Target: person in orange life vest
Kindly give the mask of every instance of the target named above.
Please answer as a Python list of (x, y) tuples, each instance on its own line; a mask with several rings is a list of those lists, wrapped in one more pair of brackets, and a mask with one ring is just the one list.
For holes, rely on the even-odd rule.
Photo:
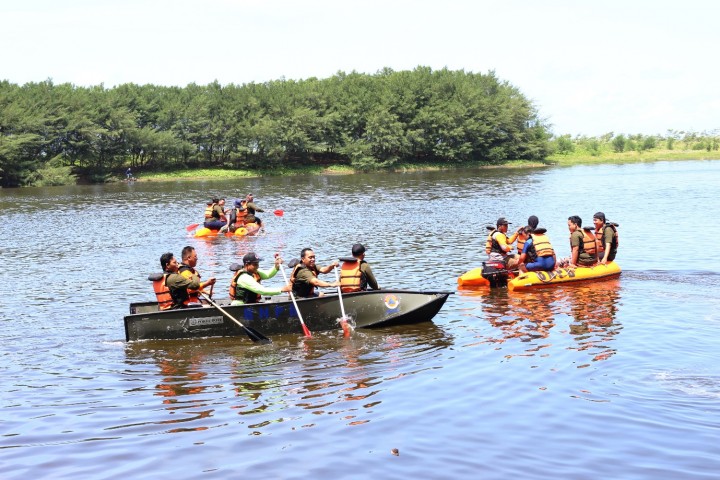
[(591, 228), (582, 229), (582, 219), (578, 216), (570, 216), (567, 223), (570, 234), (570, 239), (571, 255), (568, 262), (568, 266), (573, 268), (577, 266), (591, 266), (597, 264), (597, 248), (598, 244), (594, 234), (590, 232)]
[(264, 212), (264, 210), (258, 207), (254, 202), (254, 198), (252, 194), (246, 194), (246, 202), (247, 214), (246, 223), (257, 223), (258, 227), (262, 227), (262, 223), (261, 219), (255, 216), (255, 212)]
[(212, 205), (210, 211), (210, 217), (207, 216), (208, 209), (206, 207), (206, 216), (204, 224), (205, 227), (212, 230), (219, 230), (226, 225), (227, 221), (224, 210), (225, 199), (212, 198)]
[(542, 228), (530, 229), (530, 227), (526, 227), (526, 231), (529, 235), (528, 240), (524, 243), (523, 252), (520, 256), (518, 267), (522, 272), (533, 271), (550, 271), (554, 270), (556, 262), (556, 258), (554, 250), (550, 242), (549, 238), (545, 235), (546, 229)]
[(316, 277), (320, 274), (324, 274), (328, 273), (338, 266), (338, 262), (336, 261), (327, 266), (320, 268), (316, 267), (316, 256), (313, 250), (309, 248), (304, 248), (301, 252), (300, 264), (299, 262), (290, 275), (294, 295), (299, 298), (310, 298), (318, 296), (323, 296), (315, 291), (315, 287), (336, 287), (340, 285), (340, 282), (325, 282)]
[(262, 296), (271, 296), (291, 291), (291, 286), (287, 285), (277, 288), (266, 287), (261, 285), (261, 281), (275, 276), (281, 267), (283, 260), (277, 255), (274, 265), (272, 269), (264, 271), (259, 269), (259, 262), (263, 260), (257, 256), (253, 251), (243, 256), (243, 268), (236, 273), (232, 280), (230, 288), (231, 305), (241, 305), (249, 303), (257, 303), (261, 301)]
[(491, 231), (487, 237), (485, 250), (488, 255), (488, 262), (503, 263), (508, 268), (513, 268), (517, 266), (519, 257), (518, 255), (510, 254), (512, 247), (508, 242), (507, 233), (509, 223), (505, 217), (500, 217), (496, 223), (496, 228)]
[(248, 214), (246, 206), (247, 201), (243, 199), (236, 199), (234, 202), (234, 206), (227, 217), (228, 222), (226, 230), (228, 230), (231, 232), (235, 232), (239, 228), (246, 224), (246, 219)]
[[(529, 238), (526, 228), (521, 226), (507, 239), (507, 243), (510, 244), (515, 243), (517, 240), (516, 246), (518, 255), (522, 254), (523, 249), (525, 241)], [(528, 222), (527, 226), (533, 231), (539, 225), (539, 220), (537, 216), (532, 215), (528, 218)]]
[(362, 291), (370, 289), (375, 290), (380, 289), (369, 264), (364, 260), (366, 249), (364, 245), (358, 243), (353, 245), (352, 250), (353, 259), (340, 259), (344, 261), (341, 267), (340, 279), (341, 289), (343, 293)]
[(602, 212), (597, 212), (593, 217), (593, 221), (595, 228), (595, 234), (600, 243), (598, 247), (603, 256), (598, 262), (604, 265), (615, 259), (618, 246), (618, 236), (616, 228), (617, 224), (612, 224), (606, 221), (605, 214)]
[[(189, 279), (195, 276), (199, 279), (201, 278), (200, 273), (195, 269), (198, 260), (197, 253), (194, 247), (190, 246), (185, 246), (181, 252), (182, 262), (179, 266), (178, 273)], [(205, 282), (200, 282), (200, 289), (197, 290), (193, 289), (188, 289), (189, 299), (189, 303), (200, 303), (199, 293), (207, 287), (216, 284), (216, 280), (214, 277)]]
[(161, 255), (160, 262), (163, 269), (164, 283), (168, 290), (172, 301), (170, 309), (186, 308), (190, 305), (188, 289), (197, 290), (200, 288), (200, 279), (196, 276), (187, 278), (178, 273), (179, 266), (172, 253), (168, 252)]

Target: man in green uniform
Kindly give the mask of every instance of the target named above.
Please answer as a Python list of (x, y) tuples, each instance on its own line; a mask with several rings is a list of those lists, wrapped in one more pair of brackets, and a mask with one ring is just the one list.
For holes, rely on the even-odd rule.
[(301, 252), (301, 256), (300, 263), (296, 266), (291, 275), (292, 283), (292, 290), (295, 296), (299, 298), (312, 298), (320, 295), (315, 292), (315, 287), (336, 287), (340, 285), (340, 282), (325, 282), (316, 277), (321, 273), (328, 273), (338, 266), (338, 262), (336, 261), (329, 265), (321, 268), (316, 267), (316, 256), (313, 250), (309, 248), (304, 248)]

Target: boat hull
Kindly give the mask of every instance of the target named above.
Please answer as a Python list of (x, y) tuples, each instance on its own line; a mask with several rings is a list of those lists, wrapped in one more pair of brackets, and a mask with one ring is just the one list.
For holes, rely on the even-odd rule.
[(621, 268), (614, 262), (610, 262), (605, 265), (599, 264), (592, 267), (578, 267), (574, 269), (564, 268), (557, 269), (551, 272), (540, 271), (538, 272), (525, 272), (507, 282), (508, 289), (512, 291), (518, 291), (553, 286), (560, 284), (573, 283), (587, 281), (594, 281), (617, 277), (621, 274)]
[(202, 227), (196, 230), (193, 235), (195, 237), (211, 237), (224, 236), (228, 237), (239, 236), (251, 236), (256, 234), (259, 228), (256, 224), (248, 224), (244, 227), (241, 227), (235, 230), (235, 232), (230, 232), (220, 233), (219, 230), (212, 230), (206, 227)]
[[(126, 341), (145, 340), (156, 340), (226, 336), (246, 336), (245, 330), (223, 314), (219, 309), (211, 306), (173, 310), (158, 311), (156, 302), (130, 304), (130, 314), (124, 317)], [(430, 321), (442, 307), (451, 292), (426, 292), (399, 290), (382, 290), (342, 294), (346, 314), (357, 329)], [(295, 308), (290, 298), (277, 296), (264, 303), (237, 306), (219, 305), (228, 313), (245, 325), (265, 335), (292, 334), (304, 334)], [(342, 316), (338, 295), (326, 295), (310, 299), (297, 299), (297, 304), (304, 321), (311, 332), (340, 329), (338, 319)]]

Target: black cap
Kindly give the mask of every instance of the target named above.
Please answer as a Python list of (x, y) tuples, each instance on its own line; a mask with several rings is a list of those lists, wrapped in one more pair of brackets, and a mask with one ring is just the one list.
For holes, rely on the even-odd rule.
[(595, 219), (599, 219), (604, 222), (606, 221), (606, 218), (604, 213), (602, 212), (598, 212), (593, 215), (594, 220)]
[(361, 254), (365, 253), (366, 249), (365, 246), (359, 243), (357, 243), (352, 246), (352, 254), (355, 256), (361, 255)]
[(510, 221), (509, 223), (505, 217), (501, 217), (497, 219), (496, 226), (504, 225), (508, 225), (512, 223)]
[(251, 252), (243, 256), (243, 263), (246, 264), (258, 262), (260, 262), (262, 259), (257, 256), (254, 252)]

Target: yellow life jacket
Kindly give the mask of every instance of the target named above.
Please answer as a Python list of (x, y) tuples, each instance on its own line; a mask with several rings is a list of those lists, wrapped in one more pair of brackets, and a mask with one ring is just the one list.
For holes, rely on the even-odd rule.
[(361, 262), (357, 260), (353, 261), (344, 261), (341, 267), (340, 277), (341, 291), (345, 293), (361, 291), (362, 287), (362, 273), (360, 269)]
[(507, 255), (507, 252), (503, 250), (498, 242), (493, 236), (497, 233), (503, 233), (494, 228), (489, 234), (486, 241), (485, 249), (485, 253), (490, 254), (491, 252), (495, 252), (505, 256)]
[(552, 246), (548, 237), (544, 234), (534, 234), (529, 234), (533, 240), (531, 247), (532, 252), (531, 256), (533, 261), (538, 257), (543, 257), (550, 256), (554, 255), (554, 250)]
[(212, 203), (212, 204), (207, 205), (204, 212), (204, 216), (205, 220), (209, 220), (213, 218), (213, 209), (216, 204)]

